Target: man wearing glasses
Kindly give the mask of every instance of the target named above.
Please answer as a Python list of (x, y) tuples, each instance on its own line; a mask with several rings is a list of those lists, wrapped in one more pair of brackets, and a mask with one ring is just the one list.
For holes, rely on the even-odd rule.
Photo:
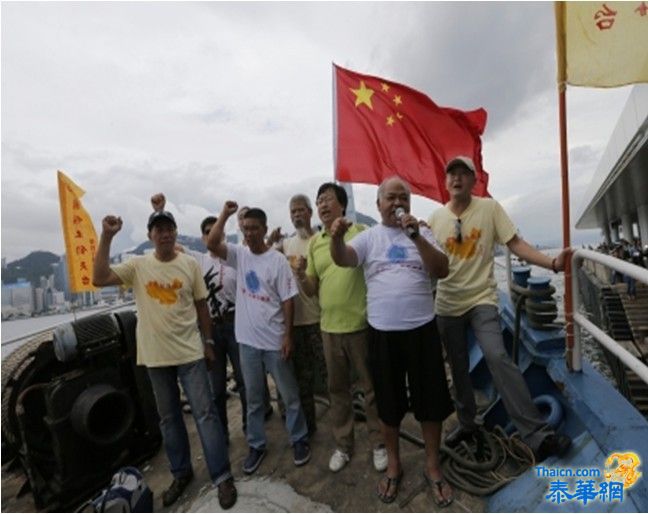
[(454, 447), (467, 438), (472, 437), (478, 428), (475, 418), (477, 410), (469, 374), (469, 364), (467, 344), (467, 328), (471, 326), (480, 345), (495, 385), (513, 422), (524, 440), (533, 450), (539, 462), (551, 455), (564, 456), (572, 443), (568, 436), (555, 433), (543, 420), (533, 401), (520, 371), (505, 350), (500, 327), (497, 306), (497, 288), (493, 272), (495, 243), (504, 244), (516, 255), (528, 262), (557, 272), (563, 271), (568, 251), (564, 250), (554, 259), (539, 252), (518, 236), (515, 227), (500, 204), (493, 199), (472, 197), (471, 192), (475, 183), (475, 165), (469, 157), (457, 156), (446, 164), (446, 186), (451, 200), (429, 218), (429, 225), (435, 237), (444, 247), (449, 260), (449, 275), (438, 282), (435, 306), (439, 329), (451, 367), (456, 396), (455, 400), (460, 427), (445, 440), (447, 446)]

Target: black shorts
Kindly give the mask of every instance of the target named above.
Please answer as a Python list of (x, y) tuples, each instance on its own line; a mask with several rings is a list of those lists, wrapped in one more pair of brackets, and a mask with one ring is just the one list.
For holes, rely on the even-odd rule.
[(418, 421), (441, 422), (453, 412), (454, 408), (448, 389), (439, 335), (435, 319), (428, 323), (415, 329), (404, 331), (381, 331), (369, 326), (368, 364), (373, 381), (379, 418), (388, 426), (398, 427), (410, 407)]

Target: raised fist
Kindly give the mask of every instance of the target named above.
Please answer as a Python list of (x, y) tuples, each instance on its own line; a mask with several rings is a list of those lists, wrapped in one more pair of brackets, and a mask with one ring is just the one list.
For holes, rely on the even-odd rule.
[(330, 229), (331, 237), (337, 237), (335, 238), (343, 237), (344, 235), (352, 224), (352, 222), (348, 220), (343, 217), (338, 217), (340, 218), (335, 219), (332, 224)]
[(226, 201), (222, 209), (222, 215), (228, 217), (235, 213), (238, 209), (238, 204), (234, 201), (229, 200), (227, 201)]
[(108, 215), (103, 218), (102, 223), (102, 227), (103, 233), (110, 236), (114, 236), (114, 235), (121, 230), (123, 222), (121, 218), (117, 216), (112, 215)]
[(156, 212), (163, 211), (165, 207), (166, 201), (166, 199), (163, 193), (157, 193), (152, 196), (150, 200), (154, 211)]

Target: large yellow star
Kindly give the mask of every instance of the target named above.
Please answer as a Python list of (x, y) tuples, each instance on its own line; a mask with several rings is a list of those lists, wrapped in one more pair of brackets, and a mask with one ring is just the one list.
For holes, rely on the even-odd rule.
[(386, 123), (389, 127), (390, 126), (394, 125), (395, 121), (393, 115), (389, 115), (386, 119)]
[(364, 81), (360, 81), (360, 85), (359, 89), (348, 88), (356, 95), (355, 104), (356, 108), (357, 107), (362, 104), (367, 105), (371, 109), (373, 109), (371, 101), (371, 98), (375, 91), (366, 87)]
[(399, 95), (395, 95), (393, 99), (393, 102), (397, 105), (398, 105), (402, 104), (401, 96)]

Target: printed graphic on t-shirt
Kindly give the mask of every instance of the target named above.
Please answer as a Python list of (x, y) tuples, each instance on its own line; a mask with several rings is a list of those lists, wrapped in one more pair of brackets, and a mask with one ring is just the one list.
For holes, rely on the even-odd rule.
[(390, 262), (395, 263), (403, 262), (407, 259), (408, 253), (406, 248), (400, 245), (392, 244), (389, 248), (387, 252), (387, 256)]
[(247, 272), (245, 276), (245, 281), (248, 289), (253, 293), (258, 293), (260, 289), (260, 281), (257, 275), (254, 270), (250, 270), (252, 271)]
[(163, 305), (173, 305), (178, 301), (177, 290), (182, 289), (183, 283), (178, 279), (174, 279), (172, 283), (168, 284), (161, 284), (156, 281), (151, 281), (146, 284), (146, 292), (150, 297), (159, 301)]
[(481, 230), (473, 228), (469, 234), (462, 237), (462, 241), (459, 243), (454, 236), (449, 237), (446, 239), (445, 246), (447, 251), (450, 255), (454, 255), (462, 259), (467, 259), (472, 257), (476, 254), (480, 237), (481, 237)]
[(210, 314), (213, 318), (218, 315), (221, 309), (222, 303), (218, 297), (218, 293), (223, 289), (222, 283), (216, 283), (219, 274), (216, 267), (212, 266), (203, 276), (204, 281), (208, 290), (208, 295), (207, 300), (210, 307)]

